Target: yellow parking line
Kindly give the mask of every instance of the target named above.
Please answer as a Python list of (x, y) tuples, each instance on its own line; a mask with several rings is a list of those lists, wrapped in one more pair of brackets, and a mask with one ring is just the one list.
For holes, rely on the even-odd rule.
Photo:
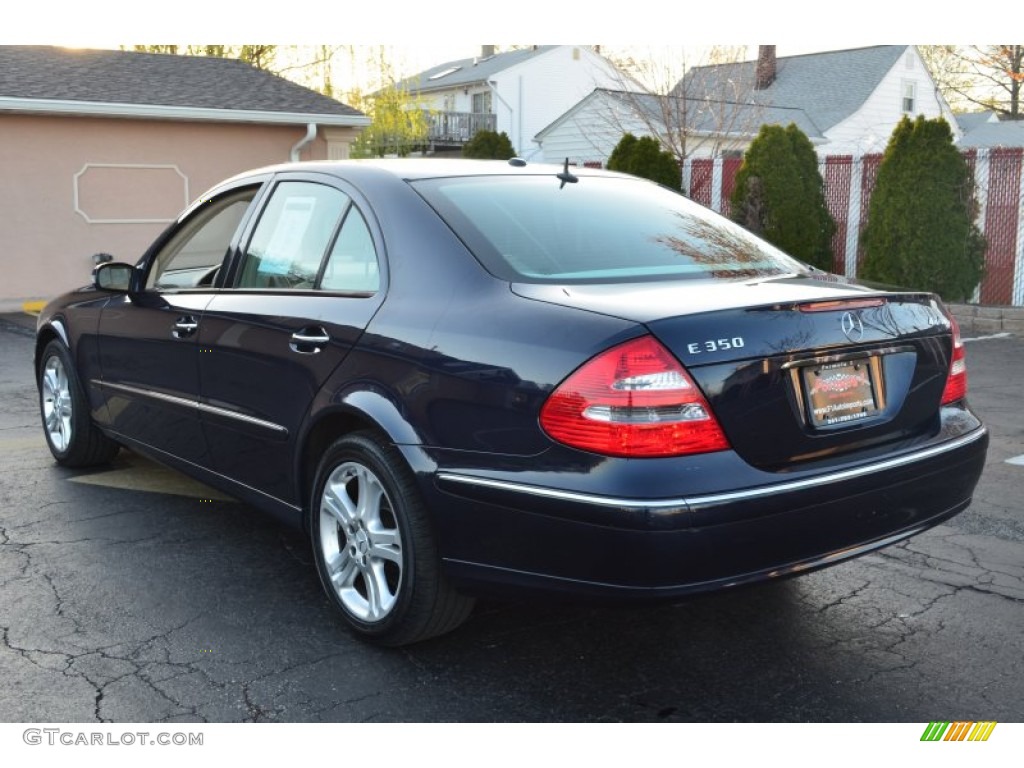
[[(180, 473), (156, 463), (138, 454), (123, 448), (110, 469), (67, 478), (73, 482), (120, 489), (184, 496), (207, 501), (234, 501), (236, 500)], [(0, 456), (13, 455), (25, 456), (27, 451), (34, 449), (36, 453), (49, 457), (41, 429), (38, 433), (20, 436), (0, 437)]]
[(22, 303), (22, 308), (25, 313), (33, 315), (38, 315), (40, 311), (44, 308), (47, 302), (43, 299), (38, 301), (26, 301)]
[(193, 480), (180, 473), (150, 461), (139, 455), (123, 450), (116, 461), (117, 467), (111, 470), (68, 478), (73, 482), (96, 485), (125, 490), (141, 491), (190, 497), (205, 500), (235, 501), (233, 499), (203, 484)]

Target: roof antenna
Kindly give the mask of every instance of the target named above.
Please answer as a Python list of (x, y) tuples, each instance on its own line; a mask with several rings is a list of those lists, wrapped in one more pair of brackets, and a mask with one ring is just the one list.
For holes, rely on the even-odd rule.
[(560, 189), (564, 188), (566, 183), (576, 183), (579, 181), (578, 177), (569, 172), (569, 162), (566, 156), (563, 171), (555, 176), (561, 180)]

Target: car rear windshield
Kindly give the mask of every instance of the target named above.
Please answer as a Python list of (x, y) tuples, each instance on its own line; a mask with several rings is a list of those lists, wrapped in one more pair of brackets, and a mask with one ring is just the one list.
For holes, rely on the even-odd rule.
[(577, 183), (563, 184), (553, 175), (461, 177), (420, 180), (411, 183), (491, 273), (509, 281), (577, 283), (700, 278), (733, 279), (805, 272), (807, 267), (735, 224), (672, 191), (647, 181), (613, 177), (581, 176)]

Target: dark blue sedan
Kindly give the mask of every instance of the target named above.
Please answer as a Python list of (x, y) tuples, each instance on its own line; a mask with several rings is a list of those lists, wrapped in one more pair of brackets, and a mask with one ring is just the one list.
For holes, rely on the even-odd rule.
[(607, 172), (500, 162), (422, 160), (299, 164), (261, 169), (229, 179), (192, 204), (135, 265), (112, 262), (96, 267), (93, 285), (53, 300), (39, 317), (36, 361), (45, 436), (58, 463), (79, 468), (110, 461), (121, 446), (137, 450), (307, 530), (327, 595), (357, 635), (384, 645), (404, 645), (449, 631), (467, 619), (476, 594), (540, 592), (633, 599), (667, 598), (816, 569), (892, 544), (940, 523), (968, 507), (983, 465), (988, 433), (967, 405), (965, 356), (954, 320), (934, 295), (878, 290), (814, 270), (683, 197), (647, 181)]

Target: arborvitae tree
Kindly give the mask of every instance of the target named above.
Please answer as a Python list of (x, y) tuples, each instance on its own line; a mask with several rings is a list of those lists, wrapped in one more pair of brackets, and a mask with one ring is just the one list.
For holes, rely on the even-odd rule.
[(463, 158), (486, 159), (509, 159), (515, 156), (515, 151), (509, 138), (505, 132), (498, 133), (488, 130), (480, 130), (464, 145), (462, 154)]
[(609, 170), (628, 172), (627, 168), (634, 149), (637, 142), (636, 136), (627, 132), (622, 137), (612, 151), (606, 164)]
[(835, 230), (835, 223), (827, 208), (816, 154), (810, 140), (793, 123), (785, 128), (775, 125), (764, 125), (746, 152), (731, 197), (731, 214), (733, 219), (793, 256), (824, 270), (832, 270), (831, 240)]
[(673, 153), (663, 150), (657, 140), (647, 136), (638, 138), (627, 132), (613, 150), (607, 163), (607, 169), (626, 173), (649, 179), (676, 190), (681, 189), (681, 172)]
[(920, 116), (913, 122), (905, 116), (894, 130), (882, 159), (869, 207), (868, 223), (863, 234), (864, 260), (860, 273), (863, 278), (919, 290), (934, 291), (951, 302), (969, 298), (981, 279), (986, 243), (974, 222), (976, 211), (971, 174), (963, 157), (953, 144), (953, 136), (947, 123), (941, 117), (930, 121)]

